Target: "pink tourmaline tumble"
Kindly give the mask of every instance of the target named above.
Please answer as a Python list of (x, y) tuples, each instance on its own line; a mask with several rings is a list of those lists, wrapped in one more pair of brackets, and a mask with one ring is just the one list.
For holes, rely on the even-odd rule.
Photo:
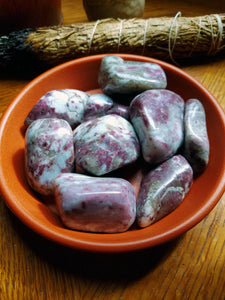
[(135, 93), (139, 93), (149, 89), (166, 88), (167, 84), (167, 80), (166, 75), (164, 71), (160, 65), (154, 63), (135, 61), (124, 60), (120, 57), (115, 55), (106, 55), (102, 60), (99, 72), (98, 78), (98, 82), (104, 93), (108, 95), (119, 94)]
[(137, 222), (140, 227), (145, 227), (150, 225), (154, 223), (170, 213), (177, 208), (184, 198), (188, 191), (189, 191), (193, 181), (193, 171), (189, 163), (183, 156), (179, 155), (175, 155), (154, 169), (149, 172), (143, 179), (141, 184), (140, 191), (137, 201)]
[(132, 101), (130, 105), (130, 118), (139, 138), (142, 150), (142, 154), (146, 162), (153, 164), (161, 163), (175, 154), (183, 142), (183, 129), (184, 107), (184, 100), (177, 94), (169, 90), (161, 89), (155, 90), (148, 90), (136, 96)]
[(128, 120), (129, 120), (129, 106), (121, 105), (123, 104), (116, 104), (118, 103), (114, 104), (112, 108), (107, 111), (107, 114), (114, 114), (119, 115), (124, 118)]
[(200, 175), (205, 169), (208, 164), (210, 148), (206, 122), (206, 117), (204, 108), (201, 102), (197, 99), (189, 99), (185, 104), (184, 127), (184, 149), (183, 154), (192, 166), (195, 176)]
[(112, 99), (108, 96), (103, 94), (93, 94), (92, 96), (91, 94), (86, 104), (83, 117), (82, 120), (82, 122), (86, 121), (105, 115), (110, 108), (112, 108), (113, 104), (114, 104)]
[(72, 128), (74, 128), (81, 123), (82, 119), (89, 96), (88, 94), (82, 91), (74, 89), (62, 89), (58, 90), (52, 90), (43, 95), (40, 99), (35, 105), (29, 113), (25, 120), (25, 125), (29, 126), (34, 120), (46, 118), (53, 118), (64, 119), (70, 124)]
[(57, 205), (61, 219), (65, 226), (72, 229), (93, 232), (112, 233), (123, 232), (129, 229), (132, 224), (134, 223), (136, 215), (136, 195), (133, 186), (127, 181), (121, 178), (97, 177), (92, 177), (84, 175), (67, 173), (59, 175), (55, 180), (55, 196)]
[(67, 121), (53, 118), (41, 119), (31, 122), (33, 123), (27, 128), (25, 139), (25, 170), (27, 179), (30, 186), (39, 193), (45, 195), (49, 195), (53, 193), (53, 181), (57, 175), (63, 172), (72, 172), (74, 169), (74, 151), (72, 130)]
[(122, 117), (114, 114), (97, 118), (83, 123), (74, 130), (74, 142), (76, 153), (76, 163), (82, 168), (91, 174), (99, 176), (105, 174), (129, 164), (135, 162), (139, 156), (140, 148), (138, 139), (131, 123)]

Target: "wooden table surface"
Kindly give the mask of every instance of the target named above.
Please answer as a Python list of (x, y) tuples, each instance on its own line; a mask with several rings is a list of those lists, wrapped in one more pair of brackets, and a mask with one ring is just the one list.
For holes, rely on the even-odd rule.
[[(118, 255), (109, 255), (85, 253), (65, 248), (43, 239), (21, 223), (8, 209), (1, 197), (0, 206), (0, 299), (77, 299), (113, 299), (118, 300), (131, 299), (200, 299), (225, 300), (225, 198), (223, 197), (207, 217), (192, 229), (175, 240), (161, 246), (137, 253), (133, 253)], [(185, 16), (199, 15), (225, 12), (225, 1), (188, 0), (184, 1), (168, 0), (155, 1), (155, 0), (146, 1), (144, 17), (165, 16), (163, 15), (173, 16), (179, 11)], [(201, 82), (218, 100), (224, 109), (225, 105), (225, 58), (212, 58), (202, 63), (193, 63), (181, 68)], [(0, 115), (4, 111), (14, 97), (32, 78), (17, 77), (5, 78), (1, 73), (0, 86)], [(62, 0), (62, 7), (65, 24), (88, 21), (81, 0)]]

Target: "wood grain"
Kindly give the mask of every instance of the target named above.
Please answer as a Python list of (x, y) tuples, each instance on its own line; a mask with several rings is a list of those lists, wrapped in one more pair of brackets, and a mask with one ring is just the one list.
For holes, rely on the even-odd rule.
[[(217, 205), (203, 221), (183, 235), (171, 242), (143, 252), (118, 255), (100, 255), (69, 250), (46, 240), (36, 234), (22, 224), (6, 207), (2, 198), (0, 204), (0, 299), (28, 299), (49, 299), (102, 300), (110, 299), (114, 300), (137, 299), (143, 300), (158, 299), (225, 300), (225, 197), (223, 196)], [(209, 1), (201, 0), (192, 1), (159, 0), (146, 1), (145, 17), (173, 15), (178, 11), (187, 16), (211, 13), (225, 13), (225, 1)], [(193, 63), (181, 68), (198, 80), (217, 98), (225, 109), (225, 59), (212, 58), (204, 61), (193, 62)], [(16, 95), (33, 77), (26, 78), (26, 74), (13, 78), (7, 78), (2, 74), (0, 80), (0, 110), (1, 114)], [(62, 8), (64, 19), (64, 24), (87, 21), (81, 0), (62, 0)]]

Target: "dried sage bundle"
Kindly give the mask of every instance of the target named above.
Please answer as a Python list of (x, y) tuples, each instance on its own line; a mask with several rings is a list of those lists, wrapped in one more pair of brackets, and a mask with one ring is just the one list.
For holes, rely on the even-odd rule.
[(0, 69), (7, 69), (16, 65), (22, 68), (24, 66), (35, 62), (46, 67), (51, 67), (67, 61), (73, 59), (94, 54), (109, 53), (129, 53), (143, 55), (164, 60), (170, 61), (174, 63), (190, 58), (204, 56), (213, 56), (224, 52), (225, 48), (225, 34), (224, 30), (225, 22), (225, 15), (216, 14), (193, 17), (183, 17), (178, 12), (175, 17), (167, 17), (143, 19), (142, 18), (126, 19), (103, 19), (91, 22), (61, 26), (45, 27), (34, 29), (28, 29), (11, 33), (7, 36), (0, 37)]

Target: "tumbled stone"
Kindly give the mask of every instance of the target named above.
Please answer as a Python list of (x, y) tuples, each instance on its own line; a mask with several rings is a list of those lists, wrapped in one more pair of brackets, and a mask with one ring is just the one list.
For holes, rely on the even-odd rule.
[(103, 57), (100, 68), (98, 78), (98, 82), (104, 93), (108, 95), (118, 94), (137, 93), (150, 89), (162, 88), (166, 88), (167, 84), (167, 80), (166, 75), (164, 71), (160, 65), (154, 63), (134, 61), (128, 61), (124, 60), (120, 57), (115, 55), (108, 55)]
[(111, 233), (123, 232), (129, 229), (136, 217), (136, 196), (133, 186), (127, 181), (121, 178), (109, 178), (93, 177), (77, 174), (60, 174), (55, 180), (55, 197), (60, 216), (64, 225), (71, 229), (94, 232)]
[(92, 96), (91, 94), (86, 104), (82, 121), (86, 121), (91, 119), (105, 115), (109, 109), (113, 106), (114, 102), (113, 101), (109, 96), (102, 94), (93, 94)]
[(25, 140), (25, 172), (29, 185), (37, 192), (44, 195), (49, 195), (53, 193), (53, 181), (57, 175), (63, 172), (72, 172), (74, 168), (74, 156), (73, 135), (71, 127), (65, 120), (48, 118), (50, 119), (40, 119), (33, 121), (26, 131)]
[(114, 104), (112, 108), (110, 108), (107, 112), (107, 114), (115, 114), (120, 116), (128, 120), (129, 120), (129, 106), (121, 105), (123, 104), (116, 104), (118, 103)]
[(201, 174), (205, 169), (208, 163), (209, 159), (209, 154), (210, 148), (207, 130), (206, 117), (204, 108), (201, 102), (197, 99), (189, 99), (185, 105), (184, 128), (184, 150), (183, 154), (187, 159), (191, 165), (193, 169), (195, 176)]
[(145, 227), (150, 225), (154, 223), (167, 215), (177, 208), (184, 198), (188, 191), (189, 191), (193, 181), (193, 172), (191, 167), (187, 160), (183, 156), (179, 155), (175, 155), (160, 165), (156, 168), (150, 171), (143, 179), (141, 184), (140, 191), (137, 201), (137, 222), (140, 227)]
[(103, 175), (133, 162), (137, 160), (140, 152), (140, 148), (138, 140), (132, 125), (125, 119), (117, 115), (107, 115), (83, 123), (74, 130), (74, 143), (76, 151), (76, 163), (85, 170), (95, 175)]
[(143, 156), (146, 162), (153, 164), (160, 163), (174, 155), (183, 142), (183, 128), (184, 100), (177, 94), (171, 91), (164, 89), (159, 89), (155, 90), (148, 90), (136, 96), (132, 101), (130, 105), (130, 118), (139, 138)]
[(48, 92), (40, 98), (41, 99), (37, 102), (29, 113), (25, 120), (25, 124), (26, 126), (30, 125), (33, 121), (37, 119), (50, 118), (57, 118), (66, 120), (70, 124), (73, 129), (79, 124), (80, 124), (83, 116), (86, 104), (89, 98), (88, 94), (79, 90), (71, 89), (61, 89), (59, 90), (53, 90)]

